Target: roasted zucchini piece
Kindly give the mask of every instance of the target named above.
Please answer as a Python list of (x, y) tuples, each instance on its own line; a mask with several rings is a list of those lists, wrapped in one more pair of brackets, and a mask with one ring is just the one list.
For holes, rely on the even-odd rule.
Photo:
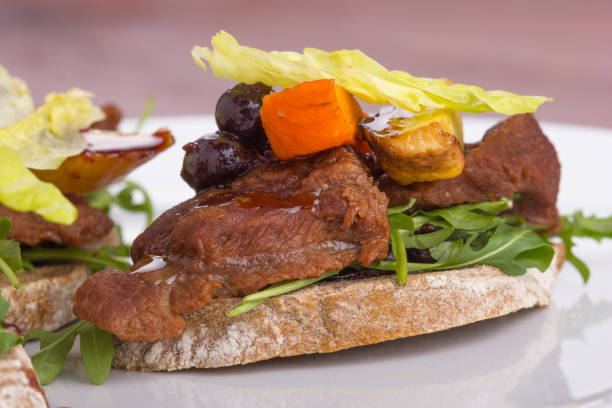
[(382, 167), (389, 177), (400, 184), (405, 185), (417, 182), (432, 181), (453, 178), (461, 173), (464, 165), (462, 123), (460, 113), (446, 109), (439, 109), (428, 111), (418, 114), (413, 114), (394, 108), (383, 108), (377, 115), (363, 120), (360, 124), (364, 131), (365, 138), (379, 160)]

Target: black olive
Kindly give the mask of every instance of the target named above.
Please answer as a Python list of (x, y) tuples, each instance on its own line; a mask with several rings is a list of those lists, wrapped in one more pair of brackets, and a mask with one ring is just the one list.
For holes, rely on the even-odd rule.
[(409, 262), (420, 263), (435, 263), (436, 261), (431, 255), (428, 249), (421, 249), (411, 248), (407, 250), (407, 258)]
[(225, 92), (219, 99), (216, 106), (215, 115), (216, 122), (220, 130), (231, 133), (248, 143), (262, 152), (269, 149), (269, 145), (264, 131), (260, 117), (260, 110), (264, 96), (272, 92), (272, 88), (260, 83), (249, 85), (240, 83)]
[(210, 187), (224, 185), (229, 183), (255, 165), (258, 161), (257, 152), (251, 147), (242, 142), (235, 136), (226, 132), (219, 131), (212, 134), (203, 136), (195, 141), (184, 146), (185, 154), (181, 173), (181, 177), (197, 192)]

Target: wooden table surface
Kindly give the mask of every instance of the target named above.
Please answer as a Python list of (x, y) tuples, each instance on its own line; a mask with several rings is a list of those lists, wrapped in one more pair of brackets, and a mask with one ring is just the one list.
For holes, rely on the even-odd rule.
[(358, 48), (390, 69), (401, 69), (418, 76), (449, 77), (458, 82), (480, 85), (486, 89), (503, 89), (519, 93), (552, 96), (556, 101), (543, 105), (536, 115), (543, 120), (612, 127), (612, 1), (516, 0), (510, 2), (441, 0), (426, 2), (368, 0), (250, 1), (198, 1), (124, 0), (62, 1), (0, 0), (0, 63), (28, 82), (37, 102), (49, 91), (61, 91), (77, 86), (93, 91), (99, 102), (113, 101), (119, 104), (127, 115), (138, 115), (147, 96), (154, 95), (157, 101), (155, 115), (212, 113), (218, 95), (232, 83), (215, 78), (210, 72), (204, 72), (191, 61), (190, 52), (192, 45), (208, 45), (213, 34), (222, 29), (234, 34), (241, 43), (269, 50), (298, 50), (310, 46), (331, 50), (341, 48)]

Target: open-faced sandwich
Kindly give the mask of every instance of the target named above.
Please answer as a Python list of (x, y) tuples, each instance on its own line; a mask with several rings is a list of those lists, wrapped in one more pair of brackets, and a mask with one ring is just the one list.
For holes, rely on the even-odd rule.
[[(567, 254), (587, 279), (588, 271), (571, 253), (572, 236), (612, 236), (611, 219), (603, 224), (593, 217), (559, 217), (556, 206), (561, 168), (554, 148), (531, 113), (548, 98), (523, 96), (389, 71), (359, 51), (266, 52), (243, 46), (225, 31), (212, 38), (213, 49), (194, 47), (192, 57), (205, 70), (207, 61), (215, 75), (241, 82), (220, 97), (215, 111), (219, 131), (186, 145), (182, 176), (197, 191), (194, 197), (165, 212), (137, 238), (130, 252), (135, 265), (127, 272), (109, 268), (90, 276), (76, 292), (74, 314), (115, 335), (114, 366), (145, 371), (228, 366), (283, 356), (327, 352), (450, 328), (549, 303), (554, 282)], [(481, 143), (464, 144), (460, 112), (478, 113), (488, 111), (512, 115), (487, 131)], [(392, 105), (369, 117), (356, 101)], [(558, 233), (566, 245), (552, 243), (548, 238)]]
[[(20, 349), (24, 334), (31, 333), (30, 338), (41, 338), (46, 330), (56, 330), (74, 320), (72, 295), (91, 272), (106, 267), (126, 268), (130, 265), (121, 259), (127, 247), (121, 245), (118, 231), (105, 210), (116, 198), (104, 189), (173, 144), (173, 138), (168, 130), (162, 129), (151, 135), (120, 133), (116, 129), (122, 114), (113, 104), (98, 108), (90, 100), (93, 95), (76, 88), (62, 94), (50, 93), (42, 105), (35, 108), (27, 86), (21, 79), (12, 76), (0, 65), (0, 369), (8, 380), (8, 367), (22, 367), (21, 363), (12, 358), (25, 353)], [(129, 184), (122, 192), (124, 201), (130, 201), (132, 192), (139, 187)], [(9, 384), (2, 384), (3, 392), (9, 390)], [(13, 391), (19, 391), (14, 384)]]

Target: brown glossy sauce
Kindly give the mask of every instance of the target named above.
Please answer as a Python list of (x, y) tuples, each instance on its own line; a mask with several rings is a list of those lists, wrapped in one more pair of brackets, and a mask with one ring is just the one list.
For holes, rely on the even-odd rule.
[(315, 195), (307, 193), (300, 193), (286, 197), (279, 197), (275, 194), (270, 192), (254, 191), (241, 195), (234, 198), (234, 201), (238, 203), (241, 208), (250, 209), (260, 207), (285, 208), (293, 208), (297, 207), (308, 208), (313, 208), (317, 203), (317, 198)]

